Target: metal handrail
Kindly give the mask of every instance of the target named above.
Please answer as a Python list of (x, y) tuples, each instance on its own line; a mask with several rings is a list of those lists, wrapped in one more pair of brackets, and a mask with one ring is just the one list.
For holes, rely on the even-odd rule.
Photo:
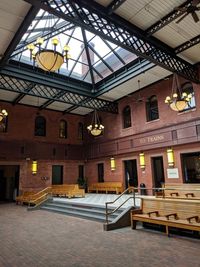
[[(113, 201), (109, 202), (107, 202), (105, 203), (106, 207), (106, 224), (108, 224), (108, 219), (109, 215), (113, 214), (115, 212), (125, 204), (129, 199), (133, 199), (133, 205), (135, 208), (135, 191), (143, 190), (147, 191), (145, 190), (160, 190), (161, 192), (161, 189), (163, 194), (164, 192), (165, 188), (154, 188), (138, 187), (130, 187), (128, 188)], [(118, 200), (128, 191), (131, 191), (129, 190), (133, 190), (133, 196), (128, 198), (127, 200), (126, 200), (119, 206), (113, 210), (109, 212), (108, 210), (108, 206), (109, 204), (113, 204)], [(138, 197), (139, 199), (139, 196)]]
[[(108, 202), (105, 203), (106, 207), (106, 224), (108, 224), (108, 216), (112, 214), (118, 210), (119, 210), (120, 206), (121, 207), (130, 199), (133, 199), (133, 204), (135, 207), (135, 189), (136, 189), (138, 188), (130, 187), (128, 188), (115, 199), (114, 201)], [(113, 210), (109, 212), (108, 210), (108, 206), (109, 204), (113, 204), (123, 196), (126, 192), (131, 191), (129, 190), (133, 190), (133, 196), (128, 198), (128, 199), (127, 199), (119, 206)]]

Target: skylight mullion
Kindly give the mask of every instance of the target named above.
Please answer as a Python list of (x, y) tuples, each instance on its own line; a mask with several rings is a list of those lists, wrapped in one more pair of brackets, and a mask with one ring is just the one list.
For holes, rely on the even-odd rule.
[(110, 65), (102, 58), (104, 57), (101, 57), (97, 51), (89, 44), (88, 45), (89, 47), (98, 57), (110, 70), (112, 73), (114, 71)]
[[(48, 32), (47, 34), (43, 35), (45, 41), (49, 39), (51, 37), (53, 37), (57, 35), (62, 33), (63, 31), (70, 30), (75, 27), (74, 24), (68, 23), (68, 25), (66, 25), (66, 22), (60, 22), (65, 25), (61, 26), (60, 25), (58, 26), (61, 27), (54, 31), (54, 34), (53, 34)], [(29, 43), (34, 43), (37, 39), (37, 38), (41, 36), (41, 34), (38, 34), (36, 35), (30, 39), (29, 38), (28, 43), (24, 43), (21, 47), (16, 49), (14, 53), (13, 52), (12, 57), (14, 57), (26, 50), (26, 45)], [(66, 29), (66, 27), (68, 27), (69, 25), (70, 27)]]
[[(84, 50), (84, 47), (83, 47), (77, 59), (73, 65), (70, 72), (69, 73), (69, 77), (70, 77), (75, 67), (77, 62), (79, 62), (79, 60)], [(81, 63), (81, 62), (80, 61), (80, 63)]]
[(92, 65), (91, 61), (88, 47), (87, 40), (85, 32), (86, 31), (82, 28), (81, 28), (83, 39), (86, 52), (86, 54), (88, 62), (90, 75), (91, 75), (92, 85), (95, 86), (95, 82), (93, 72)]
[(118, 56), (118, 59), (123, 63), (121, 64), (126, 65), (126, 63), (118, 54), (110, 45), (109, 42), (101, 38), (103, 42), (107, 45), (116, 56), (117, 58)]

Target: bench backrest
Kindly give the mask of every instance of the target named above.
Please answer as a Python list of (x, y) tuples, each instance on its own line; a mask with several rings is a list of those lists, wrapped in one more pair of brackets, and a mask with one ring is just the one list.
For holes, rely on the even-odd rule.
[(164, 193), (165, 197), (187, 198), (192, 199), (200, 199), (200, 184), (187, 184), (183, 183), (185, 184), (165, 184), (164, 187), (165, 188)]
[(179, 217), (179, 219), (185, 219), (192, 216), (196, 216), (196, 215), (200, 216), (200, 201), (194, 200), (187, 201), (187, 200), (164, 199), (155, 198), (143, 198), (141, 202), (141, 208), (144, 214), (145, 213), (156, 211), (158, 211), (160, 216), (162, 216), (173, 213), (177, 213)]
[(93, 183), (89, 185), (89, 187), (98, 188), (107, 188), (105, 187), (110, 188), (108, 187), (115, 188), (113, 187), (117, 188), (121, 188), (123, 186), (122, 182), (103, 182), (101, 183)]

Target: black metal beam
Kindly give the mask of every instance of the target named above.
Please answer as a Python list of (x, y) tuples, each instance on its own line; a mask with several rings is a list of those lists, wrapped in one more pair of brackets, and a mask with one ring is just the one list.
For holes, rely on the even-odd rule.
[(175, 9), (168, 14), (162, 18), (161, 19), (146, 30), (147, 36), (150, 36), (164, 27), (179, 17), (185, 12), (184, 9), (185, 8), (186, 8), (191, 5), (192, 0), (188, 0), (184, 3), (178, 7), (183, 9)]
[(54, 15), (69, 21), (86, 29), (136, 54), (141, 57), (146, 59), (172, 72), (174, 72), (194, 82), (199, 82), (197, 67), (176, 56), (172, 51), (168, 51), (158, 43), (160, 42), (146, 36), (145, 36), (144, 32), (120, 17), (114, 14), (108, 16), (104, 7), (93, 1), (89, 0), (74, 0), (77, 9), (79, 13), (79, 17), (75, 16), (73, 11), (70, 12), (70, 3), (66, 1), (66, 7), (63, 6), (56, 10), (55, 6), (56, 0), (41, 2), (37, 0), (24, 0), (30, 2)]
[(26, 96), (26, 94), (27, 93), (33, 89), (35, 85), (36, 84), (32, 84), (26, 89), (25, 89), (26, 93), (24, 93), (19, 94), (14, 100), (12, 103), (14, 105), (16, 105), (18, 103), (20, 103), (18, 102)]
[[(117, 103), (112, 102), (91, 97), (82, 96), (82, 95), (69, 92), (65, 92), (65, 94), (62, 94), (62, 91), (55, 88), (54, 87), (46, 86), (39, 84), (35, 84), (33, 87), (33, 84), (28, 81), (16, 78), (14, 78), (11, 76), (4, 75), (0, 74), (0, 89), (9, 91), (41, 98), (49, 100), (57, 101), (63, 103), (94, 109), (94, 108), (100, 111), (103, 111), (113, 113), (118, 113), (118, 107)], [(27, 88), (30, 88), (32, 85), (32, 90), (27, 91)]]
[(20, 41), (24, 34), (27, 30), (32, 21), (38, 12), (40, 8), (37, 6), (32, 6), (27, 14), (25, 18), (21, 24), (15, 35), (9, 45), (5, 52), (3, 57), (2, 58), (0, 62), (0, 67), (4, 66), (14, 50)]
[(126, 0), (113, 0), (107, 7), (107, 11), (109, 15), (110, 15), (122, 5)]
[(200, 43), (200, 35), (199, 35), (195, 37), (186, 42), (175, 48), (175, 51), (177, 54), (183, 52), (183, 51), (188, 49)]
[(87, 39), (86, 36), (85, 31), (84, 29), (80, 29), (82, 30), (82, 34), (85, 48), (87, 59), (89, 67), (89, 70), (92, 82), (92, 93), (96, 92), (95, 83), (95, 81), (93, 72), (93, 68), (91, 60), (89, 51), (87, 43)]
[[(40, 106), (39, 109), (41, 110), (45, 108), (49, 105), (53, 103), (55, 101), (53, 100), (49, 100), (47, 101)], [(59, 98), (66, 94), (66, 92), (65, 91), (61, 91), (55, 95), (54, 98)]]
[(92, 88), (91, 84), (83, 82), (84, 81), (78, 81), (78, 80), (54, 73), (50, 73), (44, 72), (36, 68), (34, 69), (26, 64), (15, 65), (13, 61), (10, 61), (10, 63), (6, 65), (3, 69), (0, 70), (0, 74), (2, 74), (12, 76), (19, 79), (23, 79), (36, 84), (42, 84), (46, 86), (53, 86), (53, 87), (58, 89), (63, 90), (74, 93), (79, 93), (86, 96), (91, 96), (91, 88)]

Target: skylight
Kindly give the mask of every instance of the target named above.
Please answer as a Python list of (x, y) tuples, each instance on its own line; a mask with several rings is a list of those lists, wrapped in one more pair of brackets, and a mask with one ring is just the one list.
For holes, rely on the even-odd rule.
[(31, 43), (35, 43), (38, 37), (44, 37), (44, 42), (43, 46), (48, 49), (52, 49), (51, 44), (51, 38), (56, 36), (60, 43), (57, 50), (61, 52), (65, 44), (69, 45), (71, 58), (68, 62), (67, 67), (64, 63), (59, 70), (60, 74), (90, 83), (96, 83), (104, 79), (114, 72), (138, 57), (136, 55), (108, 41), (104, 40), (100, 37), (68, 21), (58, 18), (53, 15), (46, 12), (47, 11), (40, 10), (19, 43), (12, 55), (13, 60), (22, 62), (31, 65), (33, 64), (30, 58), (30, 54), (26, 46)]

